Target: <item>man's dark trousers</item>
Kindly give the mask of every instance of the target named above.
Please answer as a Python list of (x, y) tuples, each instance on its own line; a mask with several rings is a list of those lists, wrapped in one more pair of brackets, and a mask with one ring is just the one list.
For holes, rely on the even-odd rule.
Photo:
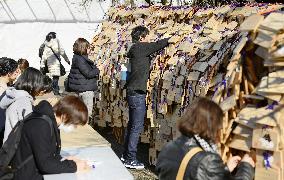
[(53, 76), (52, 86), (54, 94), (56, 95), (59, 94), (59, 89), (60, 91), (59, 84), (59, 76)]
[(141, 133), (143, 129), (145, 116), (146, 112), (146, 104), (145, 97), (146, 99), (146, 94), (140, 94), (136, 93), (136, 94), (127, 95), (127, 100), (129, 108), (129, 120), (125, 135), (124, 146), (124, 153), (123, 155), (124, 159), (130, 161), (134, 161), (138, 159), (136, 159), (137, 147), (138, 143), (140, 134)]

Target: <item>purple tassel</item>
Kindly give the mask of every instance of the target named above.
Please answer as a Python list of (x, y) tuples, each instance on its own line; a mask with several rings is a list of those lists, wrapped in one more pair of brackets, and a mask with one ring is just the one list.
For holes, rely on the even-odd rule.
[(267, 106), (266, 109), (268, 109), (273, 110), (275, 105), (278, 105), (278, 102), (276, 101), (275, 100), (272, 104)]
[(264, 158), (264, 164), (266, 168), (266, 169), (271, 168), (271, 166), (269, 160), (270, 155), (271, 156), (268, 152), (264, 152), (263, 154)]
[(222, 81), (222, 86), (223, 84), (226, 90), (226, 88), (227, 84), (225, 83), (227, 83), (225, 79), (223, 80)]

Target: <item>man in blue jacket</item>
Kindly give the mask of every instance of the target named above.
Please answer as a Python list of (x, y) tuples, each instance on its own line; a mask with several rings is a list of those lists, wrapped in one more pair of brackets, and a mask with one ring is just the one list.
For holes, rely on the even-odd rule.
[(151, 63), (150, 55), (163, 48), (167, 46), (169, 38), (163, 39), (156, 42), (148, 42), (147, 34), (148, 36), (149, 31), (146, 27), (140, 26), (134, 28), (131, 34), (133, 43), (127, 55), (130, 61), (131, 71), (128, 78), (126, 83), (127, 95), (127, 100), (129, 107), (129, 120), (128, 125), (125, 136), (123, 157), (121, 158), (126, 168), (140, 169), (144, 169), (144, 164), (139, 162), (136, 157), (137, 150), (137, 146), (139, 139), (140, 133), (142, 132), (143, 128), (146, 110), (146, 97), (147, 81), (149, 77), (149, 74)]

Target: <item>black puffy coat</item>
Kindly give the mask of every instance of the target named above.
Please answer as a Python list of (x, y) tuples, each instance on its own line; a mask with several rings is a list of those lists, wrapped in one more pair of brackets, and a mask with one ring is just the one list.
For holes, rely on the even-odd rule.
[[(193, 156), (189, 162), (184, 176), (184, 180), (252, 180), (254, 176), (254, 168), (249, 164), (245, 162), (241, 162), (237, 168), (237, 172), (233, 177), (219, 155), (211, 152), (201, 151)], [(197, 147), (198, 145), (195, 139), (184, 136), (182, 136), (169, 143), (163, 148), (158, 157), (156, 169), (158, 173), (160, 180), (175, 180), (181, 162), (184, 157), (188, 151), (194, 147)]]
[[(52, 127), (48, 122), (42, 119), (38, 118), (32, 119), (28, 121), (24, 124), (22, 132), (22, 136), (17, 150), (15, 156), (12, 161), (12, 167), (18, 167), (22, 163), (29, 157), (33, 154), (33, 158), (24, 165), (20, 170), (16, 171), (15, 175), (14, 180), (42, 180), (44, 174), (74, 173), (77, 169), (76, 163), (71, 160), (66, 160), (62, 161), (62, 158), (60, 154), (61, 146), (60, 134), (57, 125), (53, 110), (51, 105), (46, 101), (42, 101), (34, 108), (34, 112), (45, 115), (49, 116), (52, 121)], [(53, 129), (51, 131), (51, 126)]]
[(93, 61), (92, 61), (86, 56), (82, 56), (74, 54), (72, 61), (72, 64), (70, 72), (68, 78), (68, 87), (70, 91), (77, 92), (93, 91), (97, 90), (97, 81), (99, 74), (99, 70), (96, 66)]

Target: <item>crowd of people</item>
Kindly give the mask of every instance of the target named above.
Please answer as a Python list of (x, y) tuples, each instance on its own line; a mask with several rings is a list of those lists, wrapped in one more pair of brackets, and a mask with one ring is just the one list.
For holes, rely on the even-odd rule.
[[(3, 178), (19, 180), (38, 180), (43, 179), (43, 174), (71, 173), (88, 170), (90, 168), (86, 161), (81, 160), (75, 157), (61, 157), (60, 152), (61, 148), (60, 131), (70, 132), (80, 125), (85, 125), (89, 120), (92, 114), (93, 100), (93, 93), (97, 88), (97, 82), (99, 71), (92, 61), (87, 57), (90, 50), (90, 43), (86, 40), (80, 37), (73, 45), (74, 56), (73, 56), (71, 69), (67, 79), (67, 85), (69, 90), (74, 92), (78, 95), (68, 95), (60, 98), (58, 102), (53, 106), (45, 99), (35, 106), (34, 102), (38, 97), (53, 92), (56, 96), (60, 95), (58, 82), (60, 76), (64, 76), (60, 57), (62, 56), (69, 65), (70, 62), (58, 39), (57, 40), (55, 31), (47, 34), (45, 41), (39, 50), (39, 55), (41, 59), (40, 70), (29, 66), (28, 60), (24, 59), (15, 60), (11, 58), (5, 57), (0, 57), (0, 127), (1, 133), (0, 140), (1, 144), (0, 157), (0, 179)], [(19, 141), (16, 140), (20, 137)]]
[[(3, 145), (0, 152), (0, 160), (5, 148), (11, 148), (11, 143), (16, 136), (17, 130), (21, 129), (21, 137), (11, 158), (6, 164), (8, 168), (14, 169), (11, 179), (32, 180), (38, 180), (43, 179), (43, 174), (71, 173), (88, 170), (89, 167), (86, 162), (75, 157), (61, 157), (60, 152), (61, 147), (60, 130), (70, 132), (78, 126), (88, 123), (92, 117), (94, 93), (98, 88), (97, 83), (100, 72), (95, 63), (88, 56), (91, 50), (91, 44), (84, 38), (78, 38), (73, 45), (73, 57), (71, 63), (57, 38), (55, 32), (49, 32), (39, 51), (41, 61), (39, 70), (29, 66), (29, 62), (25, 58), (18, 61), (5, 57), (0, 58), (0, 124), (1, 136), (0, 141)], [(205, 98), (199, 98), (190, 106), (178, 123), (178, 128), (182, 135), (164, 147), (159, 155), (156, 167), (159, 179), (196, 179), (200, 180), (211, 179), (233, 179), (252, 180), (254, 175), (254, 162), (251, 156), (247, 154), (242, 157), (238, 156), (231, 157), (226, 164), (222, 161), (217, 148), (222, 127), (223, 112), (217, 104)], [(149, 42), (148, 36), (149, 31), (146, 27), (138, 26), (131, 33), (133, 43), (127, 54), (130, 63), (131, 69), (126, 81), (125, 88), (127, 92), (127, 100), (129, 108), (129, 122), (125, 131), (124, 146), (124, 151), (120, 159), (126, 168), (144, 169), (144, 164), (137, 159), (137, 150), (140, 134), (143, 130), (146, 111), (146, 104), (147, 82), (152, 63), (150, 55), (169, 45), (170, 36), (155, 42)], [(65, 83), (66, 91), (74, 92), (78, 95), (60, 96), (59, 77), (65, 75), (60, 56), (72, 67)], [(43, 100), (38, 105), (34, 105), (34, 101), (38, 97), (51, 92), (60, 97), (59, 101), (53, 106), (47, 101)], [(0, 177), (12, 173), (3, 170), (3, 164), (0, 163)]]

